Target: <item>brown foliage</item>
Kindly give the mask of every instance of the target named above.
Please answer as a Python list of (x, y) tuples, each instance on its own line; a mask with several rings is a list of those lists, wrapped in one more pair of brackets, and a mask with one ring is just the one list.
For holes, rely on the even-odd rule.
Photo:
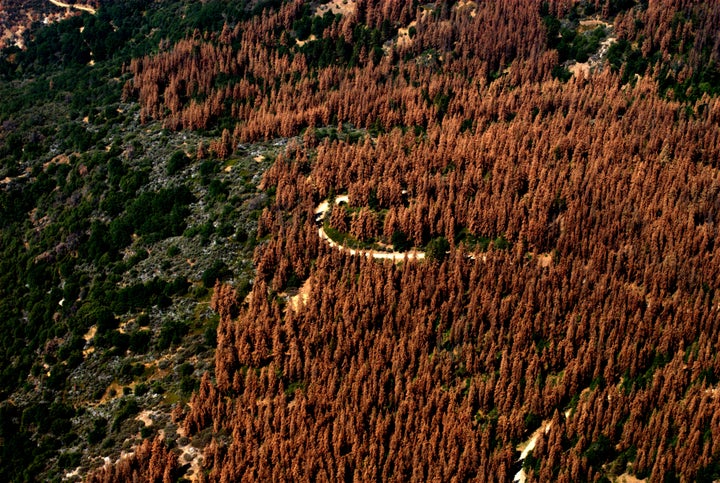
[(153, 441), (147, 439), (128, 456), (123, 457), (119, 462), (113, 465), (107, 465), (91, 473), (85, 480), (89, 483), (112, 483), (117, 482), (140, 481), (152, 483), (169, 483), (176, 481), (178, 466), (177, 456), (168, 450), (162, 438), (156, 437)]
[[(517, 448), (543, 420), (552, 422), (533, 452), (540, 462), (528, 475), (534, 481), (596, 481), (633, 453), (632, 472), (654, 480), (673, 472), (690, 481), (720, 461), (720, 421), (716, 409), (720, 340), (717, 314), (720, 273), (717, 215), (720, 205), (720, 102), (707, 96), (690, 105), (662, 97), (650, 75), (626, 85), (608, 69), (562, 83), (549, 76), (558, 54), (543, 50), (544, 28), (532, 1), (477, 2), (475, 17), (439, 3), (434, 16), (408, 10), (409, 2), (358, 1), (356, 16), (325, 32), (329, 36), (352, 32), (352, 20), (372, 25), (417, 19), (417, 36), (409, 47), (392, 46), (377, 64), (311, 69), (303, 55), (278, 55), (272, 34), (291, 23), (300, 3), (289, 4), (223, 34), (224, 42), (188, 38), (172, 50), (130, 65), (145, 116), (162, 117), (171, 128), (207, 126), (230, 103), (238, 127), (222, 134), (226, 142), (298, 135), (303, 127), (341, 122), (378, 131), (359, 140), (323, 138), (312, 128), (291, 144), (264, 176), (263, 187), (275, 189), (275, 202), (260, 215), (258, 235), (271, 238), (255, 252), (257, 279), (247, 305), (239, 308), (228, 288), (217, 287), (212, 305), (221, 313), (214, 380), (204, 377), (183, 425), (191, 435), (209, 427), (217, 436), (205, 451), (207, 481), (509, 480), (517, 470)], [(382, 263), (331, 249), (318, 238), (313, 207), (334, 192), (348, 192), (352, 209), (334, 205), (329, 224), (364, 240), (403, 232), (418, 247), (441, 235), (451, 241), (451, 254), (443, 263)], [(701, 20), (691, 33), (673, 25), (670, 2), (662, 1), (615, 18), (618, 35), (668, 47), (684, 41), (715, 50), (709, 21)], [(280, 296), (291, 278), (311, 281), (303, 308), (290, 311)], [(479, 254), (471, 239), (494, 239), (502, 234), (511, 246)], [(717, 13), (702, 2), (673, 2), (674, 11)], [(676, 75), (691, 75), (699, 67), (691, 55)], [(213, 83), (220, 71), (238, 81), (220, 88)], [(574, 2), (555, 1), (550, 11), (563, 12)], [(205, 100), (202, 106), (186, 99), (199, 91)], [(236, 52), (227, 43), (240, 38)], [(668, 50), (667, 63), (679, 60)]]
[[(626, 450), (637, 451), (632, 471), (653, 477), (671, 472), (691, 476), (714, 461), (720, 429), (715, 422), (713, 378), (718, 336), (714, 312), (720, 261), (712, 240), (718, 235), (713, 219), (720, 191), (716, 165), (719, 128), (708, 121), (717, 115), (718, 101), (708, 99), (704, 114), (689, 117), (680, 103), (659, 99), (656, 86), (646, 78), (633, 87), (618, 88), (617, 78), (607, 71), (589, 79), (535, 84), (473, 97), (470, 89), (457, 91), (478, 115), (474, 132), (460, 130), (457, 118), (447, 117), (419, 137), (398, 128), (361, 143), (321, 140), (311, 165), (312, 189), (299, 169), (310, 155), (297, 146), (267, 172), (264, 183), (277, 189), (276, 205), (265, 212), (265, 230), (274, 236), (256, 254), (259, 282), (236, 322), (221, 323), (216, 369), (217, 389), (204, 383), (186, 423), (192, 432), (210, 426), (236, 434), (231, 443), (213, 445), (209, 480), (272, 479), (493, 479), (489, 475), (514, 475), (515, 446), (528, 436), (527, 415), (554, 422), (535, 452), (541, 463), (530, 479), (572, 481), (600, 478), (604, 469), (586, 456), (603, 437), (611, 442), (607, 463)], [(440, 235), (452, 238), (462, 227), (479, 237), (504, 233), (513, 247), (471, 260), (461, 244), (444, 264), (408, 263), (400, 266), (352, 257), (326, 247), (317, 237), (312, 207), (332, 190), (347, 189), (353, 206), (361, 206), (347, 228), (359, 238), (372, 236), (364, 220), (378, 216), (364, 206), (372, 189), (384, 214), (385, 233), (400, 227), (419, 244)], [(268, 294), (282, 289), (291, 265), (295, 274), (311, 275), (313, 284), (302, 311), (284, 310)], [(335, 206), (330, 221), (336, 228), (347, 222), (346, 208)], [(539, 263), (532, 255), (552, 251), (549, 263)], [(672, 434), (681, 434), (685, 445), (667, 445)], [(562, 413), (575, 397), (580, 398), (567, 418)], [(290, 211), (288, 222), (276, 213)]]

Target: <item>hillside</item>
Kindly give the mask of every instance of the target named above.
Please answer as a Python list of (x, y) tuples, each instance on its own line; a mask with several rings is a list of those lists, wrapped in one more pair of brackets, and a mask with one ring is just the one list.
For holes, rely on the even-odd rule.
[[(2, 91), (19, 99), (2, 111), (3, 249), (0, 303), (3, 339), (2, 469), (16, 482), (35, 478), (96, 481), (627, 481), (714, 481), (720, 478), (720, 421), (717, 417), (720, 253), (716, 246), (720, 205), (720, 31), (720, 7), (711, 1), (617, 0), (409, 2), (368, 0), (319, 2), (102, 2), (97, 11), (43, 27), (24, 51), (5, 50)], [(160, 20), (169, 13), (182, 20), (170, 28)]]

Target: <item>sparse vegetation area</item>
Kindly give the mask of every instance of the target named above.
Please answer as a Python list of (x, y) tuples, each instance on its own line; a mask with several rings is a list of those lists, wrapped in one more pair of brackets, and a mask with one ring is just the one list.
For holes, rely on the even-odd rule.
[[(157, 123), (141, 125), (137, 106), (121, 102), (124, 78), (120, 67), (135, 52), (147, 52), (161, 38), (178, 38), (199, 25), (213, 25), (211, 9), (228, 9), (222, 1), (203, 6), (175, 3), (126, 2), (103, 6), (96, 16), (82, 15), (40, 29), (26, 51), (5, 50), (0, 59), (2, 66), (0, 121), (0, 208), (1, 261), (0, 290), (0, 396), (2, 452), (0, 462), (6, 481), (51, 480), (82, 465), (85, 472), (105, 455), (115, 456), (137, 438), (149, 438), (170, 419), (161, 416), (157, 425), (145, 427), (134, 418), (144, 409), (170, 414), (169, 400), (185, 401), (199, 382), (199, 374), (169, 370), (178, 361), (193, 359), (200, 370), (211, 369), (217, 320), (207, 306), (216, 279), (221, 278), (247, 290), (252, 279), (251, 261), (260, 195), (256, 186), (268, 162), (258, 162), (248, 153), (236, 153), (227, 160), (194, 158), (200, 143), (211, 144), (214, 133), (180, 135), (166, 131)], [(191, 13), (183, 25), (149, 27), (176, 9)], [(270, 157), (277, 148), (270, 143), (247, 146)]]

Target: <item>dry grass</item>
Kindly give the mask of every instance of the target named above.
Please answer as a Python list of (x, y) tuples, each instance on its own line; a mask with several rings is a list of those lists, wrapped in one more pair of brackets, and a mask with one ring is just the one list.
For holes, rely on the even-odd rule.
[(581, 21), (577, 31), (581, 33), (592, 30), (600, 26), (607, 28), (611, 28), (613, 24), (597, 19), (587, 19)]
[(356, 13), (357, 8), (355, 0), (333, 0), (325, 4), (318, 5), (315, 11), (315, 15), (322, 16), (328, 11), (335, 15), (339, 14), (345, 16)]
[(293, 310), (297, 311), (306, 304), (310, 294), (311, 288), (312, 279), (308, 278), (299, 289), (298, 293), (290, 297), (289, 305)]
[(630, 475), (631, 474), (624, 473), (617, 478), (616, 482), (619, 483), (644, 483), (648, 480), (644, 479), (639, 479), (634, 476)]
[(413, 41), (409, 34), (409, 29), (415, 26), (417, 23), (416, 21), (412, 21), (407, 27), (398, 29), (397, 45), (400, 47), (405, 47), (411, 45)]

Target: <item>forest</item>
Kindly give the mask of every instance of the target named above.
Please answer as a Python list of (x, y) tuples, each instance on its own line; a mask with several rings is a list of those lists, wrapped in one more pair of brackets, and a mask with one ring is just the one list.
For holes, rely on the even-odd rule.
[[(720, 413), (716, 410), (720, 375), (720, 251), (716, 246), (720, 205), (720, 4), (698, 0), (519, 0), (410, 2), (370, 0), (319, 2), (295, 1), (245, 5), (220, 23), (199, 25), (165, 40), (151, 53), (129, 56), (123, 67), (122, 102), (137, 103), (140, 123), (160, 123), (169, 132), (212, 132), (212, 141), (197, 143), (195, 157), (228, 160), (254, 143), (281, 139), (285, 143), (258, 184), (268, 200), (257, 215), (251, 287), (222, 282), (223, 265), (213, 266), (204, 285), (214, 284), (210, 306), (218, 315), (213, 364), (188, 398), (172, 405), (172, 422), (202, 453), (191, 465), (177, 438), (152, 435), (122, 459), (89, 472), (87, 481), (498, 481), (715, 481), (720, 479)], [(159, 240), (180, 232), (193, 194), (182, 189), (138, 195), (101, 235), (108, 238), (98, 245), (121, 248), (131, 240), (122, 223), (131, 223), (136, 236)], [(319, 226), (334, 243), (363, 250), (423, 251), (425, 259), (382, 260), (341, 249), (319, 235)], [(170, 297), (188, 288), (170, 280), (156, 290)], [(178, 155), (168, 167), (170, 173), (192, 162)], [(325, 201), (330, 212), (319, 222), (316, 209)]]

